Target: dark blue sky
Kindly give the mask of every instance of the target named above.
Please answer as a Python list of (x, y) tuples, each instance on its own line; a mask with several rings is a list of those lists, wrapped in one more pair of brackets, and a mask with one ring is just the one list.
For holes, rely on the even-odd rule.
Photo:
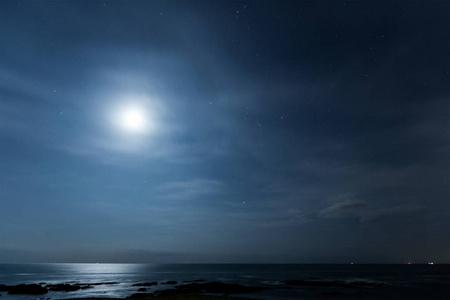
[[(0, 262), (260, 262), (339, 263), (358, 262), (381, 263), (425, 262), (430, 261), (450, 263), (450, 17), (450, 3), (445, 1), (316, 2), (116, 1), (0, 1)], [(145, 125), (130, 131), (122, 119), (131, 106)]]

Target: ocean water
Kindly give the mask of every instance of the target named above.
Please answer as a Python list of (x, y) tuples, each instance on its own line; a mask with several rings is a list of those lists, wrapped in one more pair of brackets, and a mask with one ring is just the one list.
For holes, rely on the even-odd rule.
[[(238, 295), (247, 298), (272, 300), (280, 299), (420, 299), (450, 300), (450, 265), (344, 265), (324, 264), (320, 265), (306, 264), (171, 264), (162, 265), (142, 264), (0, 264), (0, 284), (13, 285), (25, 283), (44, 283), (48, 284), (69, 283), (87, 283), (118, 282), (118, 284), (106, 285), (98, 285), (93, 288), (71, 292), (50, 292), (44, 295), (35, 296), (25, 295), (9, 295), (5, 292), (0, 292), (2, 300), (15, 299), (64, 299), (78, 297), (125, 297), (137, 292), (138, 287), (132, 287), (134, 283), (177, 281), (180, 285), (184, 281), (202, 279), (206, 281), (218, 281), (226, 283), (238, 283), (246, 285), (268, 287), (269, 289), (256, 293)], [(297, 286), (288, 285), (282, 282), (286, 280), (301, 280), (326, 282), (331, 281), (360, 282), (373, 283), (366, 286), (360, 285), (351, 287)], [(173, 288), (173, 285), (160, 284), (148, 288), (147, 293), (159, 289)]]

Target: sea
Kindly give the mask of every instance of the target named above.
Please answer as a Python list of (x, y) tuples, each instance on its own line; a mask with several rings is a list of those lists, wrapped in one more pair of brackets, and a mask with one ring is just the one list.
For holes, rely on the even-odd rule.
[[(156, 282), (161, 283), (148, 288), (147, 294), (160, 289), (170, 289), (193, 280), (204, 282), (216, 281), (224, 283), (236, 283), (244, 285), (268, 288), (259, 292), (231, 296), (253, 299), (279, 300), (288, 299), (405, 299), (450, 300), (450, 265), (413, 265), (348, 264), (344, 265), (336, 264), (160, 264), (0, 264), (0, 284), (11, 285), (38, 283), (42, 285), (65, 283), (83, 283), (87, 284), (113, 282), (117, 284), (97, 284), (93, 288), (69, 292), (52, 292), (42, 295), (10, 295), (6, 292), (1, 292), (0, 300), (21, 299), (58, 299), (98, 297), (124, 298), (138, 292), (138, 288), (132, 284), (148, 282)], [(285, 283), (294, 280), (307, 282), (307, 284), (293, 285)], [(341, 282), (349, 284), (347, 285), (326, 285), (331, 282)], [(161, 284), (167, 281), (176, 281), (176, 284)]]

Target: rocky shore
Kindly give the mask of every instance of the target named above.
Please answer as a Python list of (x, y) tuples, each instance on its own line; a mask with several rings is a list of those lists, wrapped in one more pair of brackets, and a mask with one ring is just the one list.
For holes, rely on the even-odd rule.
[[(226, 283), (215, 281), (207, 282), (202, 279), (178, 282), (176, 281), (154, 282), (141, 282), (130, 285), (136, 288), (135, 292), (126, 297), (126, 299), (145, 299), (150, 298), (173, 299), (192, 299), (193, 296), (200, 297), (210, 297), (205, 299), (210, 299), (214, 297), (221, 299), (230, 295), (239, 295), (259, 292), (264, 290), (275, 289), (287, 289), (294, 288), (299, 286), (304, 287), (322, 288), (321, 295), (337, 296), (342, 294), (342, 291), (332, 290), (332, 288), (343, 289), (348, 289), (362, 287), (378, 287), (383, 285), (377, 282), (355, 281), (351, 282), (343, 281), (318, 281), (296, 280), (282, 281), (277, 287), (263, 286), (251, 286), (234, 283)], [(50, 292), (67, 293), (87, 289), (91, 289), (96, 286), (105, 285), (116, 285), (120, 282), (79, 283), (70, 283), (48, 284), (44, 282), (36, 284), (30, 284), (8, 285), (0, 284), (0, 293), (5, 292), (11, 295), (31, 295), (40, 296), (40, 299), (45, 299), (49, 300), (52, 298), (43, 296)], [(58, 294), (52, 293), (52, 297), (56, 299)]]

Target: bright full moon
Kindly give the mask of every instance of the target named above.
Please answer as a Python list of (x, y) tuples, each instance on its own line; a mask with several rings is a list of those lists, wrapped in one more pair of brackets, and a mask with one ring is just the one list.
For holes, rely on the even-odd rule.
[(144, 108), (135, 106), (130, 107), (123, 107), (116, 111), (115, 122), (118, 127), (124, 131), (130, 133), (138, 133), (143, 134), (147, 133), (151, 129), (150, 122), (148, 115)]
[(146, 126), (145, 127), (146, 121), (146, 119), (143, 112), (140, 110), (136, 108), (127, 108), (122, 114), (120, 122), (123, 128), (127, 130), (135, 132), (139, 132), (143, 130)]

